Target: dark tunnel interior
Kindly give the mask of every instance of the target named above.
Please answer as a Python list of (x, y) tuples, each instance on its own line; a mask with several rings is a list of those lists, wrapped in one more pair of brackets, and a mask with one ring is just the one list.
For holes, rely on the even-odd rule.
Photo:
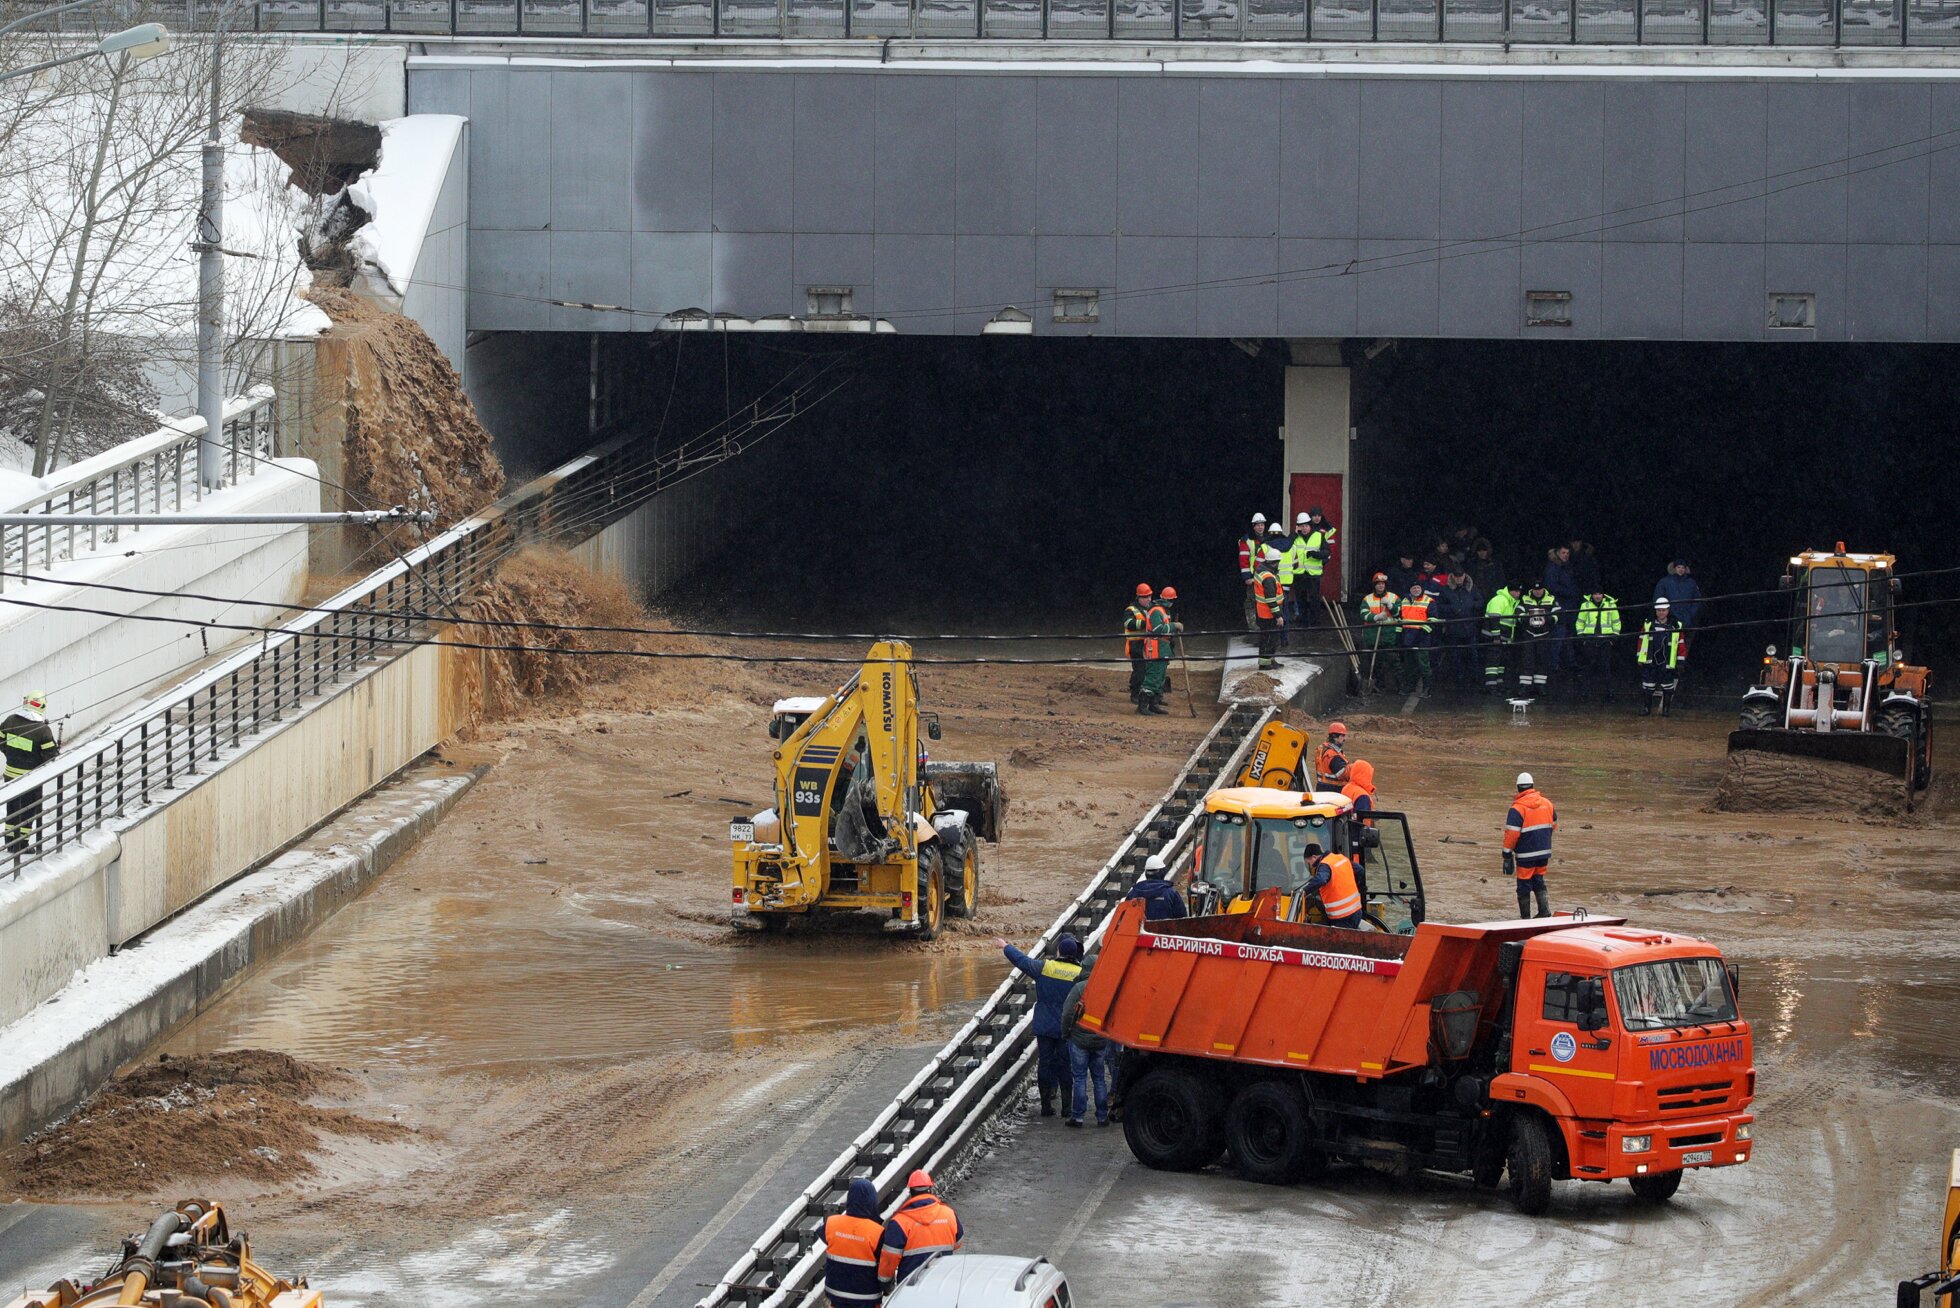
[[(1252, 510), (1279, 511), (1284, 343), (1260, 341), (1257, 356), (1227, 341), (898, 338), (765, 339), (736, 336), (654, 341), (633, 376), (635, 422), (666, 445), (709, 427), (784, 376), (808, 351), (845, 351), (852, 381), (744, 458), (743, 506), (727, 540), (729, 568), (708, 567), (666, 598), (677, 609), (754, 624), (833, 629), (1065, 632), (1114, 623), (1137, 580), (1178, 585), (1193, 626), (1237, 625), (1235, 537)], [(1906, 576), (1900, 620), (1908, 655), (1923, 659), (1960, 629), (1960, 574), (1911, 576), (1950, 564), (1960, 478), (1952, 347), (1401, 341), (1369, 358), (1351, 341), (1346, 358), (1355, 371), (1352, 528), (1359, 584), (1401, 544), (1415, 548), (1463, 524), (1480, 528), (1513, 574), (1541, 572), (1547, 547), (1577, 535), (1595, 545), (1608, 589), (1629, 605), (1645, 602), (1670, 558), (1688, 558), (1705, 593), (1720, 596), (1772, 587), (1788, 552), (1844, 540), (1852, 550), (1891, 550)], [(1772, 596), (1734, 600), (1703, 613), (1704, 623), (1754, 623), (1709, 633), (1708, 651), (1739, 677), (1782, 632)]]

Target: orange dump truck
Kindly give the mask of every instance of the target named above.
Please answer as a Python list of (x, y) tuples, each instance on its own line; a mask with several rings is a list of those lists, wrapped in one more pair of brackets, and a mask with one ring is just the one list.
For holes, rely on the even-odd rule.
[(1173, 1171), (1201, 1168), (1228, 1152), (1241, 1175), (1273, 1184), (1309, 1178), (1338, 1158), (1403, 1172), (1420, 1169), (1467, 1173), (1487, 1189), (1505, 1182), (1522, 1212), (1544, 1212), (1554, 1180), (1629, 1181), (1637, 1197), (1656, 1204), (1672, 1197), (1686, 1170), (1742, 1164), (1751, 1156), (1754, 1082), (1751, 1034), (1736, 1007), (1736, 975), (1705, 940), (1626, 926), (1624, 919), (1567, 917), (1460, 925), (1422, 921), (1409, 936), (1279, 921), (1277, 890), (1261, 890), (1248, 913), (1145, 923), (1140, 900), (1118, 906), (1077, 1019), (1121, 1047), (1125, 1135), (1144, 1164)]

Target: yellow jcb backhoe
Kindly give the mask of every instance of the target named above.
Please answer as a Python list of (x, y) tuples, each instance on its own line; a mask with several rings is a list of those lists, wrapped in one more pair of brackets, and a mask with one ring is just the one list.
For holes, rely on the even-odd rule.
[(919, 736), (940, 739), (938, 716), (920, 711), (918, 682), (909, 644), (890, 640), (873, 645), (861, 669), (831, 696), (779, 700), (772, 721), (775, 807), (731, 824), (733, 855), (732, 925), (745, 930), (780, 930), (793, 915), (829, 911), (879, 911), (886, 914), (885, 929), (932, 939), (947, 916), (972, 917), (978, 905), (980, 840), (997, 842), (1006, 799), (994, 764), (929, 762)]
[(1729, 736), (1729, 751), (1760, 750), (1845, 762), (1888, 772), (1907, 781), (1909, 795), (1930, 785), (1932, 721), (1929, 668), (1904, 663), (1893, 622), (1897, 579), (1895, 556), (1879, 553), (1849, 553), (1839, 541), (1834, 551), (1806, 551), (1790, 558), (1782, 583), (1796, 599), (1787, 656), (1769, 646), (1759, 683), (1744, 695), (1738, 729)]

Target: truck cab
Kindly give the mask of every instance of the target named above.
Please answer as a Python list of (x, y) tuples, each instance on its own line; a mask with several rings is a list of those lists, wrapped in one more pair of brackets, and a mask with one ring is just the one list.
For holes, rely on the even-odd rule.
[(1196, 912), (1244, 913), (1261, 890), (1275, 887), (1281, 895), (1281, 917), (1308, 922), (1324, 921), (1315, 895), (1296, 905), (1294, 899), (1308, 874), (1305, 850), (1309, 842), (1352, 860), (1363, 896), (1366, 929), (1409, 935), (1424, 918), (1425, 907), (1421, 878), (1405, 814), (1372, 810), (1365, 819), (1354, 816), (1351, 799), (1339, 793), (1285, 791), (1253, 786), (1224, 788), (1206, 795), (1203, 820), (1191, 865), (1187, 894)]

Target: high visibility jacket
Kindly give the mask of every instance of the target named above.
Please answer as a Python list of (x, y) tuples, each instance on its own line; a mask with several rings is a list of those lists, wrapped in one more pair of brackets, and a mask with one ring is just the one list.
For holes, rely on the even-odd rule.
[(1636, 653), (1636, 663), (1643, 665), (1658, 662), (1670, 670), (1678, 667), (1684, 630), (1678, 620), (1670, 617), (1664, 624), (1651, 620), (1645, 622)]
[(1257, 615), (1261, 618), (1273, 618), (1278, 616), (1284, 593), (1284, 589), (1278, 577), (1269, 569), (1262, 565), (1253, 580), (1253, 593)]
[(1362, 619), (1365, 623), (1377, 625), (1394, 625), (1398, 618), (1402, 603), (1401, 597), (1390, 591), (1378, 596), (1372, 590), (1362, 597)]
[(1320, 578), (1324, 573), (1329, 537), (1324, 530), (1310, 526), (1303, 532), (1295, 532), (1293, 549), (1298, 550), (1300, 561), (1296, 568), (1296, 574)]
[(1341, 784), (1341, 776), (1345, 773), (1348, 763), (1341, 747), (1324, 741), (1316, 752), (1314, 762), (1316, 789), (1330, 789)]
[(1239, 569), (1243, 581), (1249, 584), (1252, 580), (1258, 554), (1264, 544), (1263, 538), (1255, 536), (1244, 536), (1239, 539), (1238, 544)]
[(1061, 959), (1038, 960), (1010, 945), (1004, 952), (1012, 965), (1035, 980), (1036, 1000), (1031, 1024), (1032, 1034), (1038, 1037), (1060, 1037), (1063, 1033), (1062, 1009), (1068, 992), (1083, 971), (1079, 963)]
[(885, 1225), (879, 1250), (878, 1273), (881, 1281), (889, 1285), (898, 1282), (935, 1254), (959, 1249), (963, 1239), (963, 1228), (954, 1210), (933, 1194), (925, 1193), (908, 1200)]
[(1315, 863), (1308, 884), (1310, 888), (1317, 889), (1323, 910), (1330, 920), (1349, 917), (1362, 911), (1362, 898), (1352, 863), (1346, 856), (1331, 853)]
[[(1372, 789), (1362, 787), (1359, 783), (1352, 781), (1341, 787), (1341, 793), (1352, 801), (1354, 815), (1360, 816), (1374, 811), (1374, 793)], [(1374, 825), (1371, 820), (1366, 820), (1365, 825)]]
[(879, 1276), (880, 1244), (886, 1225), (876, 1218), (857, 1217), (839, 1214), (828, 1217), (825, 1222), (823, 1237), (826, 1247), (825, 1284), (826, 1294), (833, 1302), (842, 1304), (861, 1303), (875, 1306), (883, 1295)]
[[(1136, 602), (1126, 607), (1123, 628), (1126, 635), (1140, 636), (1149, 630), (1149, 612)], [(1145, 651), (1146, 641), (1132, 638), (1124, 641), (1125, 656), (1131, 658), (1147, 657)]]
[(1278, 568), (1279, 578), (1283, 586), (1290, 587), (1297, 578), (1308, 574), (1309, 555), (1305, 536), (1297, 532), (1289, 538), (1282, 553)]
[(1552, 838), (1557, 826), (1556, 808), (1534, 787), (1517, 793), (1507, 814), (1502, 847), (1515, 855), (1516, 873), (1521, 878), (1527, 878), (1546, 869), (1551, 855)]
[(1517, 601), (1507, 589), (1499, 588), (1491, 597), (1484, 610), (1484, 634), (1491, 639), (1510, 639), (1515, 636)]
[(1575, 622), (1575, 632), (1579, 637), (1616, 636), (1622, 632), (1621, 618), (1615, 597), (1607, 596), (1597, 603), (1588, 595), (1579, 606)]
[(1528, 593), (1518, 600), (1516, 623), (1518, 629), (1526, 638), (1540, 638), (1552, 635), (1556, 628), (1557, 600), (1548, 594), (1536, 600)]
[(1431, 631), (1430, 611), (1431, 603), (1428, 596), (1421, 598), (1405, 598), (1400, 604), (1398, 614), (1400, 624), (1404, 632), (1414, 631), (1426, 633)]
[(0, 753), (4, 754), (5, 780), (13, 780), (53, 759), (59, 750), (51, 725), (40, 714), (17, 711), (0, 724)]

